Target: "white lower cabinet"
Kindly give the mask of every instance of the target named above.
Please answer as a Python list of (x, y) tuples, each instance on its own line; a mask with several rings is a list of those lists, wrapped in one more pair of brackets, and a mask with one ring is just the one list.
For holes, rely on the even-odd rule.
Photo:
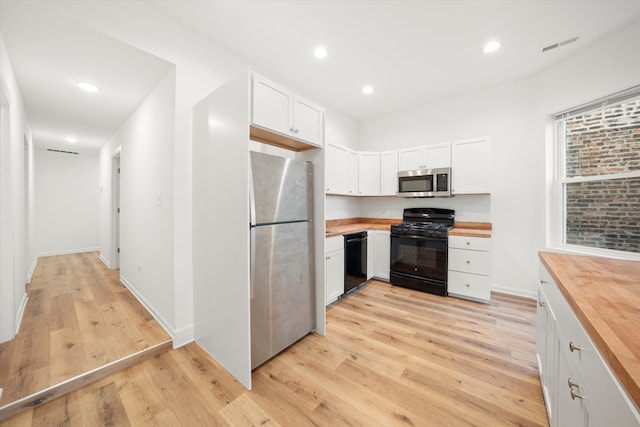
[(375, 230), (369, 232), (370, 239), (368, 240), (373, 241), (373, 247), (369, 250), (373, 249), (373, 277), (387, 281), (389, 281), (390, 269), (390, 232), (382, 230)]
[(481, 237), (449, 236), (448, 263), (448, 294), (452, 296), (484, 302), (490, 302), (491, 282), (491, 239)]
[(327, 306), (338, 299), (344, 292), (344, 265), (345, 261), (344, 246), (344, 236), (338, 236), (325, 239), (325, 302)]
[(607, 363), (597, 349), (544, 265), (540, 263), (539, 274), (538, 329), (536, 349), (539, 366), (539, 372), (549, 419), (550, 427), (587, 427), (601, 426), (640, 427), (640, 413)]

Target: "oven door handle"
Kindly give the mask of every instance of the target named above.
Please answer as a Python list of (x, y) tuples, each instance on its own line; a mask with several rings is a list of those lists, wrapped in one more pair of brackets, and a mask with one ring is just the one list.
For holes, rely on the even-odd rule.
[(419, 240), (425, 240), (437, 242), (447, 242), (447, 238), (445, 237), (443, 238), (439, 237), (425, 236), (407, 235), (391, 234), (390, 237), (393, 238), (403, 238)]

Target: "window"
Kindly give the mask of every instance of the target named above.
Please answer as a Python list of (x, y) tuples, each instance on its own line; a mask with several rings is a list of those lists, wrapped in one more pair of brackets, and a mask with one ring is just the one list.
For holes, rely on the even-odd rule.
[(557, 146), (556, 207), (555, 218), (557, 230), (557, 246), (594, 254), (622, 255), (640, 258), (640, 87), (626, 93), (556, 116)]

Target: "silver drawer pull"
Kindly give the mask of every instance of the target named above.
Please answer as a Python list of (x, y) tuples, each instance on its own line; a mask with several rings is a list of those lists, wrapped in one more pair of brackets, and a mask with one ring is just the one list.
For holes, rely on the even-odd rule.
[(543, 301), (539, 301), (538, 303), (540, 307), (545, 307), (546, 305), (547, 304)]
[(470, 242), (468, 241), (467, 240), (466, 245), (470, 245)]
[(470, 260), (467, 260), (466, 263), (469, 264), (470, 264)]
[(580, 385), (573, 383), (570, 377), (568, 379), (568, 385), (570, 389), (570, 392), (572, 400), (574, 400), (577, 398), (583, 399), (582, 398), (584, 397), (578, 393), (577, 392), (575, 388), (579, 388), (581, 386)]
[(467, 287), (470, 287), (470, 285), (468, 284), (464, 285)]
[(581, 348), (577, 346), (571, 341), (569, 344), (569, 348), (571, 352), (577, 351), (581, 351)]

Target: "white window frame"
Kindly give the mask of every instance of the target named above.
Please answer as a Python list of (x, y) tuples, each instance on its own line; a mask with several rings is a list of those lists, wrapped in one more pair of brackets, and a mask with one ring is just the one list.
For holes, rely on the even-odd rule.
[(637, 98), (640, 94), (640, 85), (629, 89), (606, 98), (594, 101), (564, 112), (559, 113), (550, 118), (553, 124), (553, 146), (552, 153), (553, 161), (549, 163), (552, 169), (550, 191), (548, 200), (549, 206), (547, 243), (551, 248), (566, 252), (634, 260), (640, 260), (640, 253), (622, 251), (570, 244), (566, 244), (566, 184), (610, 180), (629, 178), (640, 178), (640, 170), (628, 172), (602, 175), (566, 177), (566, 164), (565, 123), (563, 119), (595, 109), (618, 103), (622, 101)]

